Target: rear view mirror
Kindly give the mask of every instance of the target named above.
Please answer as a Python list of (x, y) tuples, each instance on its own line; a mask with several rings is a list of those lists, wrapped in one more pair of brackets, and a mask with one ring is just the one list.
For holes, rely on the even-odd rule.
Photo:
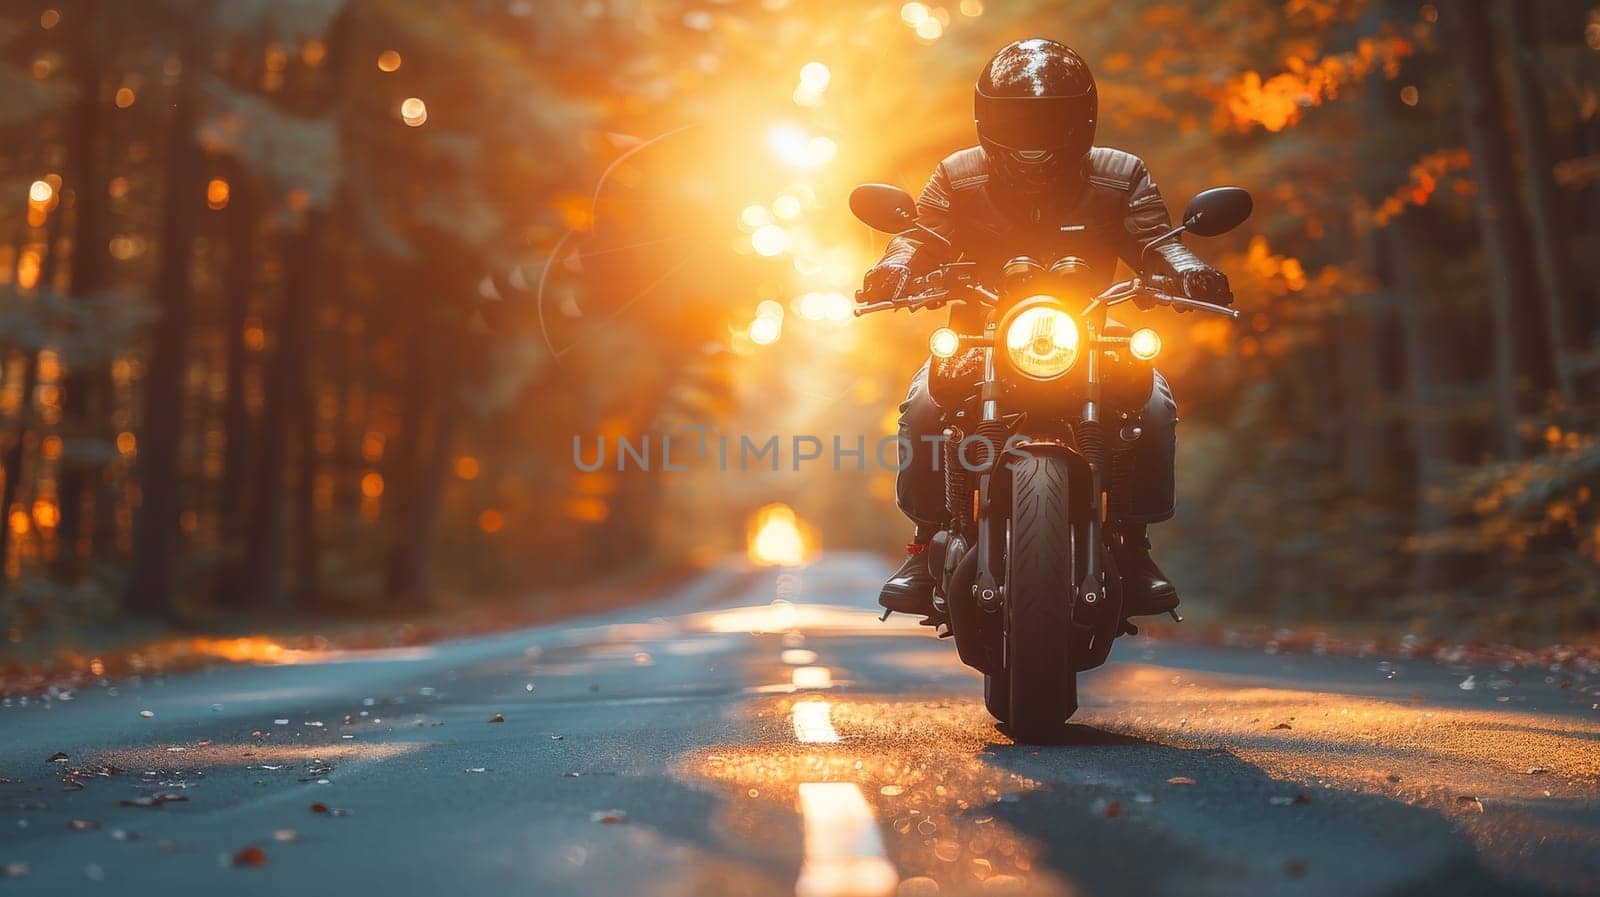
[(1186, 232), (1199, 236), (1208, 237), (1221, 235), (1237, 227), (1249, 217), (1253, 209), (1253, 201), (1247, 190), (1237, 187), (1217, 187), (1200, 192), (1188, 203), (1181, 221)]
[(856, 217), (870, 227), (881, 232), (892, 234), (902, 233), (916, 225), (915, 203), (909, 193), (898, 187), (885, 184), (866, 184), (857, 187), (850, 193), (849, 208)]

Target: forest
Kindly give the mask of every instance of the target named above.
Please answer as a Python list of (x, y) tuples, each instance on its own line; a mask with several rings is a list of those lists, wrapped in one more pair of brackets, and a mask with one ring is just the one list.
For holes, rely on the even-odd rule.
[(943, 155), (972, 143), (971, 89), (980, 66), (1007, 40), (1041, 34), (1074, 46), (1100, 80), (1100, 141), (1144, 156), (1175, 213), (1200, 188), (1237, 183), (1255, 194), (1256, 217), (1230, 236), (1193, 245), (1233, 280), (1241, 323), (1156, 312), (1181, 410), (1179, 519), (1152, 532), (1158, 555), (1207, 617), (1543, 643), (1592, 641), (1600, 624), (1600, 5), (1572, 0), (958, 0), (901, 3), (777, 0), (13, 0), (0, 14), (0, 618), (6, 653), (87, 625), (140, 620), (189, 629), (407, 615), (565, 589), (743, 552), (749, 517), (773, 501), (792, 505), (822, 547), (893, 551), (904, 539), (888, 471), (584, 471), (572, 463), (573, 438), (705, 427), (748, 433), (893, 433), (895, 406), (935, 324), (922, 318), (851, 318), (849, 300), (883, 243), (848, 216), (850, 186), (884, 180), (916, 191)]

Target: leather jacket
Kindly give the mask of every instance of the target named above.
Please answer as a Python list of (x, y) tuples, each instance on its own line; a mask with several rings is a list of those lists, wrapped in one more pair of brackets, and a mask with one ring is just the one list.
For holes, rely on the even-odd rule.
[[(1146, 244), (1170, 228), (1171, 220), (1164, 201), (1142, 160), (1132, 154), (1106, 147), (1093, 147), (1085, 159), (1083, 177), (1073, 195), (1009, 195), (992, 175), (984, 149), (974, 146), (951, 154), (938, 165), (916, 203), (920, 223), (952, 241), (950, 248), (915, 231), (892, 238), (880, 265), (903, 264), (915, 277), (956, 255), (975, 262), (978, 279), (995, 282), (1005, 261), (1026, 254), (1048, 266), (1062, 256), (1073, 255), (1087, 262), (1100, 288), (1112, 284), (1118, 258), (1139, 270)], [(1189, 271), (1212, 270), (1176, 239), (1152, 250), (1153, 273), (1180, 276)], [(1062, 233), (1060, 227), (1082, 225), (1084, 230)]]

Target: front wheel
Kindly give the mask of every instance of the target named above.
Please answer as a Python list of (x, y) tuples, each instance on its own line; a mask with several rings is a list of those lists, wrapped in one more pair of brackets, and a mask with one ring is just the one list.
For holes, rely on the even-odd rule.
[(1005, 671), (1009, 682), (1009, 729), (1018, 742), (1044, 741), (1059, 732), (1065, 720), (1077, 709), (1076, 678), (1072, 657), (1072, 594), (1077, 575), (1068, 500), (1068, 467), (1062, 459), (1046, 455), (1028, 458), (1014, 473), (1010, 541), (1007, 554)]

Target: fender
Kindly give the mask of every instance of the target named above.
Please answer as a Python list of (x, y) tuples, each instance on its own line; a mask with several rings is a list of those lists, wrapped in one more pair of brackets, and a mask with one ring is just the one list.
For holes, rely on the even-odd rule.
[(1019, 440), (1007, 443), (991, 472), (989, 494), (984, 504), (984, 511), (991, 510), (992, 503), (1003, 501), (1002, 507), (1009, 509), (1011, 500), (1013, 475), (1016, 465), (1035, 457), (1054, 456), (1061, 458), (1068, 466), (1070, 490), (1068, 498), (1070, 519), (1074, 522), (1084, 522), (1093, 518), (1093, 495), (1091, 485), (1095, 476), (1090, 462), (1074, 448), (1061, 442), (1046, 440)]
[[(1086, 524), (1094, 521), (1096, 478), (1090, 462), (1074, 448), (1060, 442), (1044, 440), (1009, 440), (988, 474), (980, 508), (980, 518), (984, 521), (999, 521), (1009, 516), (1013, 493), (1012, 485), (1015, 465), (1034, 457), (1049, 455), (1061, 458), (1068, 465), (1069, 483), (1068, 506), (1069, 519), (1076, 524)], [(980, 527), (980, 544), (976, 547), (980, 553), (975, 588), (981, 606), (990, 611), (999, 609), (999, 583), (1005, 567), (1005, 527)], [(996, 596), (986, 601), (983, 596)]]

